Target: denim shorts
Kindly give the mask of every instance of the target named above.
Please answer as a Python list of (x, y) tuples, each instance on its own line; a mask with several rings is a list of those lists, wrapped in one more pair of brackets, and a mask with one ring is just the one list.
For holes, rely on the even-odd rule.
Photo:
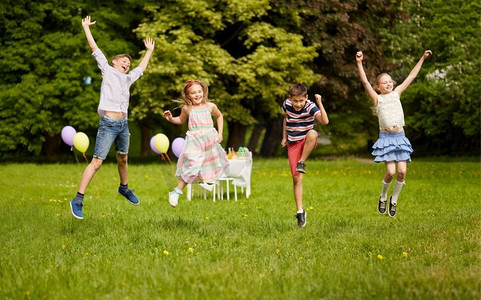
[(126, 155), (128, 154), (130, 139), (130, 134), (128, 124), (127, 117), (120, 119), (115, 119), (104, 116), (100, 119), (96, 140), (95, 147), (93, 156), (100, 159), (105, 160), (110, 150), (113, 143), (115, 142), (115, 149), (117, 153)]

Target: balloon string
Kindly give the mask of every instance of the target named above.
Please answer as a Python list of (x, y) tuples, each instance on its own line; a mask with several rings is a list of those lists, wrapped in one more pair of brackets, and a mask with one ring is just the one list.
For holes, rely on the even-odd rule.
[(165, 155), (164, 157), (163, 153), (160, 153), (162, 160), (165, 160)]
[(76, 157), (75, 151), (72, 151), (76, 160), (77, 164), (79, 164), (79, 162), (77, 156)]
[(87, 163), (88, 165), (89, 163), (88, 158), (86, 156), (85, 152), (83, 152), (83, 156), (85, 159)]
[(166, 152), (165, 154), (170, 164), (172, 163), (170, 159), (170, 158)]

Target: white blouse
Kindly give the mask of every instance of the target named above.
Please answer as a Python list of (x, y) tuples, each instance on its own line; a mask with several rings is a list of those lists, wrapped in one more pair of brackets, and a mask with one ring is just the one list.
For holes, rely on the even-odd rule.
[(378, 117), (380, 130), (385, 131), (389, 131), (396, 127), (404, 127), (404, 116), (403, 109), (401, 104), (400, 97), (398, 93), (393, 91), (388, 94), (378, 94), (378, 104), (376, 110)]

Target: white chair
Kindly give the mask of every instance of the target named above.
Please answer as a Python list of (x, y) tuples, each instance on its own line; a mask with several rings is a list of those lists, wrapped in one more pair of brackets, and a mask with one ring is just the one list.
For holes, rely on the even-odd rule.
[(224, 192), (224, 186), (223, 182), (227, 183), (226, 184), (226, 190), (227, 200), (230, 200), (230, 183), (231, 185), (231, 182), (234, 187), (234, 191), (235, 201), (237, 201), (237, 187), (234, 183), (233, 185), (233, 178), (227, 177), (218, 178), (216, 182), (218, 186), (217, 192), (218, 190), (218, 199), (219, 197), (222, 201), (223, 200)]
[[(202, 183), (198, 183), (192, 184), (194, 183), (188, 183), (187, 186), (187, 200), (189, 200), (189, 201), (193, 198), (194, 192), (194, 186), (196, 185), (202, 187), (202, 189), (199, 188), (197, 193), (199, 197), (201, 193), (203, 190), (203, 195), (204, 199), (207, 199), (207, 191), (211, 192), (213, 198), (213, 202), (217, 201), (216, 200), (216, 195), (217, 191), (216, 186), (218, 185), (217, 182), (213, 183), (214, 184), (209, 184), (205, 182), (200, 182)], [(206, 185), (208, 185), (212, 188), (205, 188)]]

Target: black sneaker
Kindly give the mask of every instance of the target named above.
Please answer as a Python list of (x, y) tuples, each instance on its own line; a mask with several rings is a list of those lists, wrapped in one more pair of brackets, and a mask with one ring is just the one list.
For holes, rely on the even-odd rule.
[(306, 214), (307, 214), (305, 210), (301, 213), (297, 213), (295, 217), (297, 218), (299, 228), (300, 227), (304, 227), (306, 224)]
[(392, 195), (390, 198), (389, 208), (388, 213), (390, 217), (394, 217), (396, 213), (396, 204), (394, 203), (392, 203)]
[(306, 166), (304, 162), (300, 161), (297, 164), (296, 172), (297, 170), (297, 172), (305, 174), (306, 172), (305, 168)]
[(379, 197), (378, 208), (378, 212), (381, 214), (385, 214), (386, 210), (386, 201), (381, 201), (381, 196)]

